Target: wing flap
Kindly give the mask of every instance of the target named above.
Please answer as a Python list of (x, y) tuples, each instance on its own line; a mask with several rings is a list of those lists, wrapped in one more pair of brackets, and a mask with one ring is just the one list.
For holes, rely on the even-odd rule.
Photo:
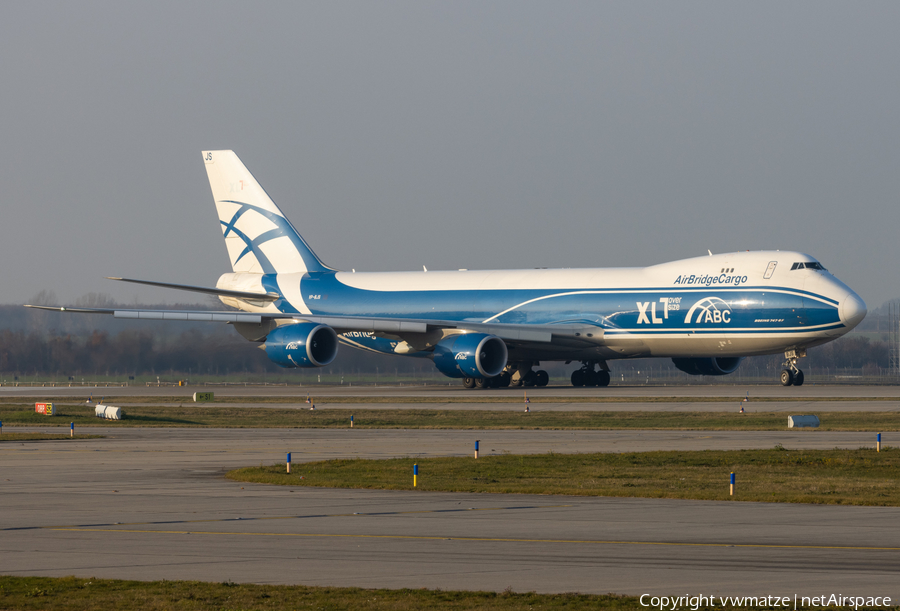
[(201, 322), (226, 322), (261, 323), (263, 318), (261, 315), (236, 312), (168, 311), (114, 310), (113, 314), (115, 318), (128, 319), (184, 321)]

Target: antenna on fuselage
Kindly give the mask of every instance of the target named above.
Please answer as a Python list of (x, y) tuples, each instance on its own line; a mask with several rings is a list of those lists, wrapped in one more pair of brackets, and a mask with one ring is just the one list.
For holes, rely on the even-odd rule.
[(713, 256), (711, 250), (708, 249), (709, 256)]

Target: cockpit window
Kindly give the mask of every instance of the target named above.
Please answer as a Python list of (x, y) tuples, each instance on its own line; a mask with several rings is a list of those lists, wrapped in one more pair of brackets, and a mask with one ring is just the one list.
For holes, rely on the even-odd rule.
[(813, 269), (823, 271), (828, 271), (818, 262), (795, 262), (792, 266), (791, 270), (804, 269)]

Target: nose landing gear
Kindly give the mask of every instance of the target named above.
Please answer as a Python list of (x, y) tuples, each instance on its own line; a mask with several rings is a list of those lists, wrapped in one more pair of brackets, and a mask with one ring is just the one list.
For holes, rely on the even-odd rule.
[(804, 372), (798, 368), (797, 363), (799, 359), (806, 356), (806, 350), (792, 350), (785, 353), (786, 360), (783, 364), (784, 369), (782, 371), (780, 377), (781, 384), (784, 386), (801, 386), (804, 382)]

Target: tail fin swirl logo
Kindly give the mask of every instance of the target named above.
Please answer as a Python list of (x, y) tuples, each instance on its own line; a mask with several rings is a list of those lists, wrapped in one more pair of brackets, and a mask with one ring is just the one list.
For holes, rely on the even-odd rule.
[(729, 304), (720, 298), (711, 296), (700, 300), (693, 305), (688, 311), (685, 318), (685, 324), (695, 323), (699, 324), (704, 323), (725, 323), (727, 324), (731, 322), (731, 310)]

